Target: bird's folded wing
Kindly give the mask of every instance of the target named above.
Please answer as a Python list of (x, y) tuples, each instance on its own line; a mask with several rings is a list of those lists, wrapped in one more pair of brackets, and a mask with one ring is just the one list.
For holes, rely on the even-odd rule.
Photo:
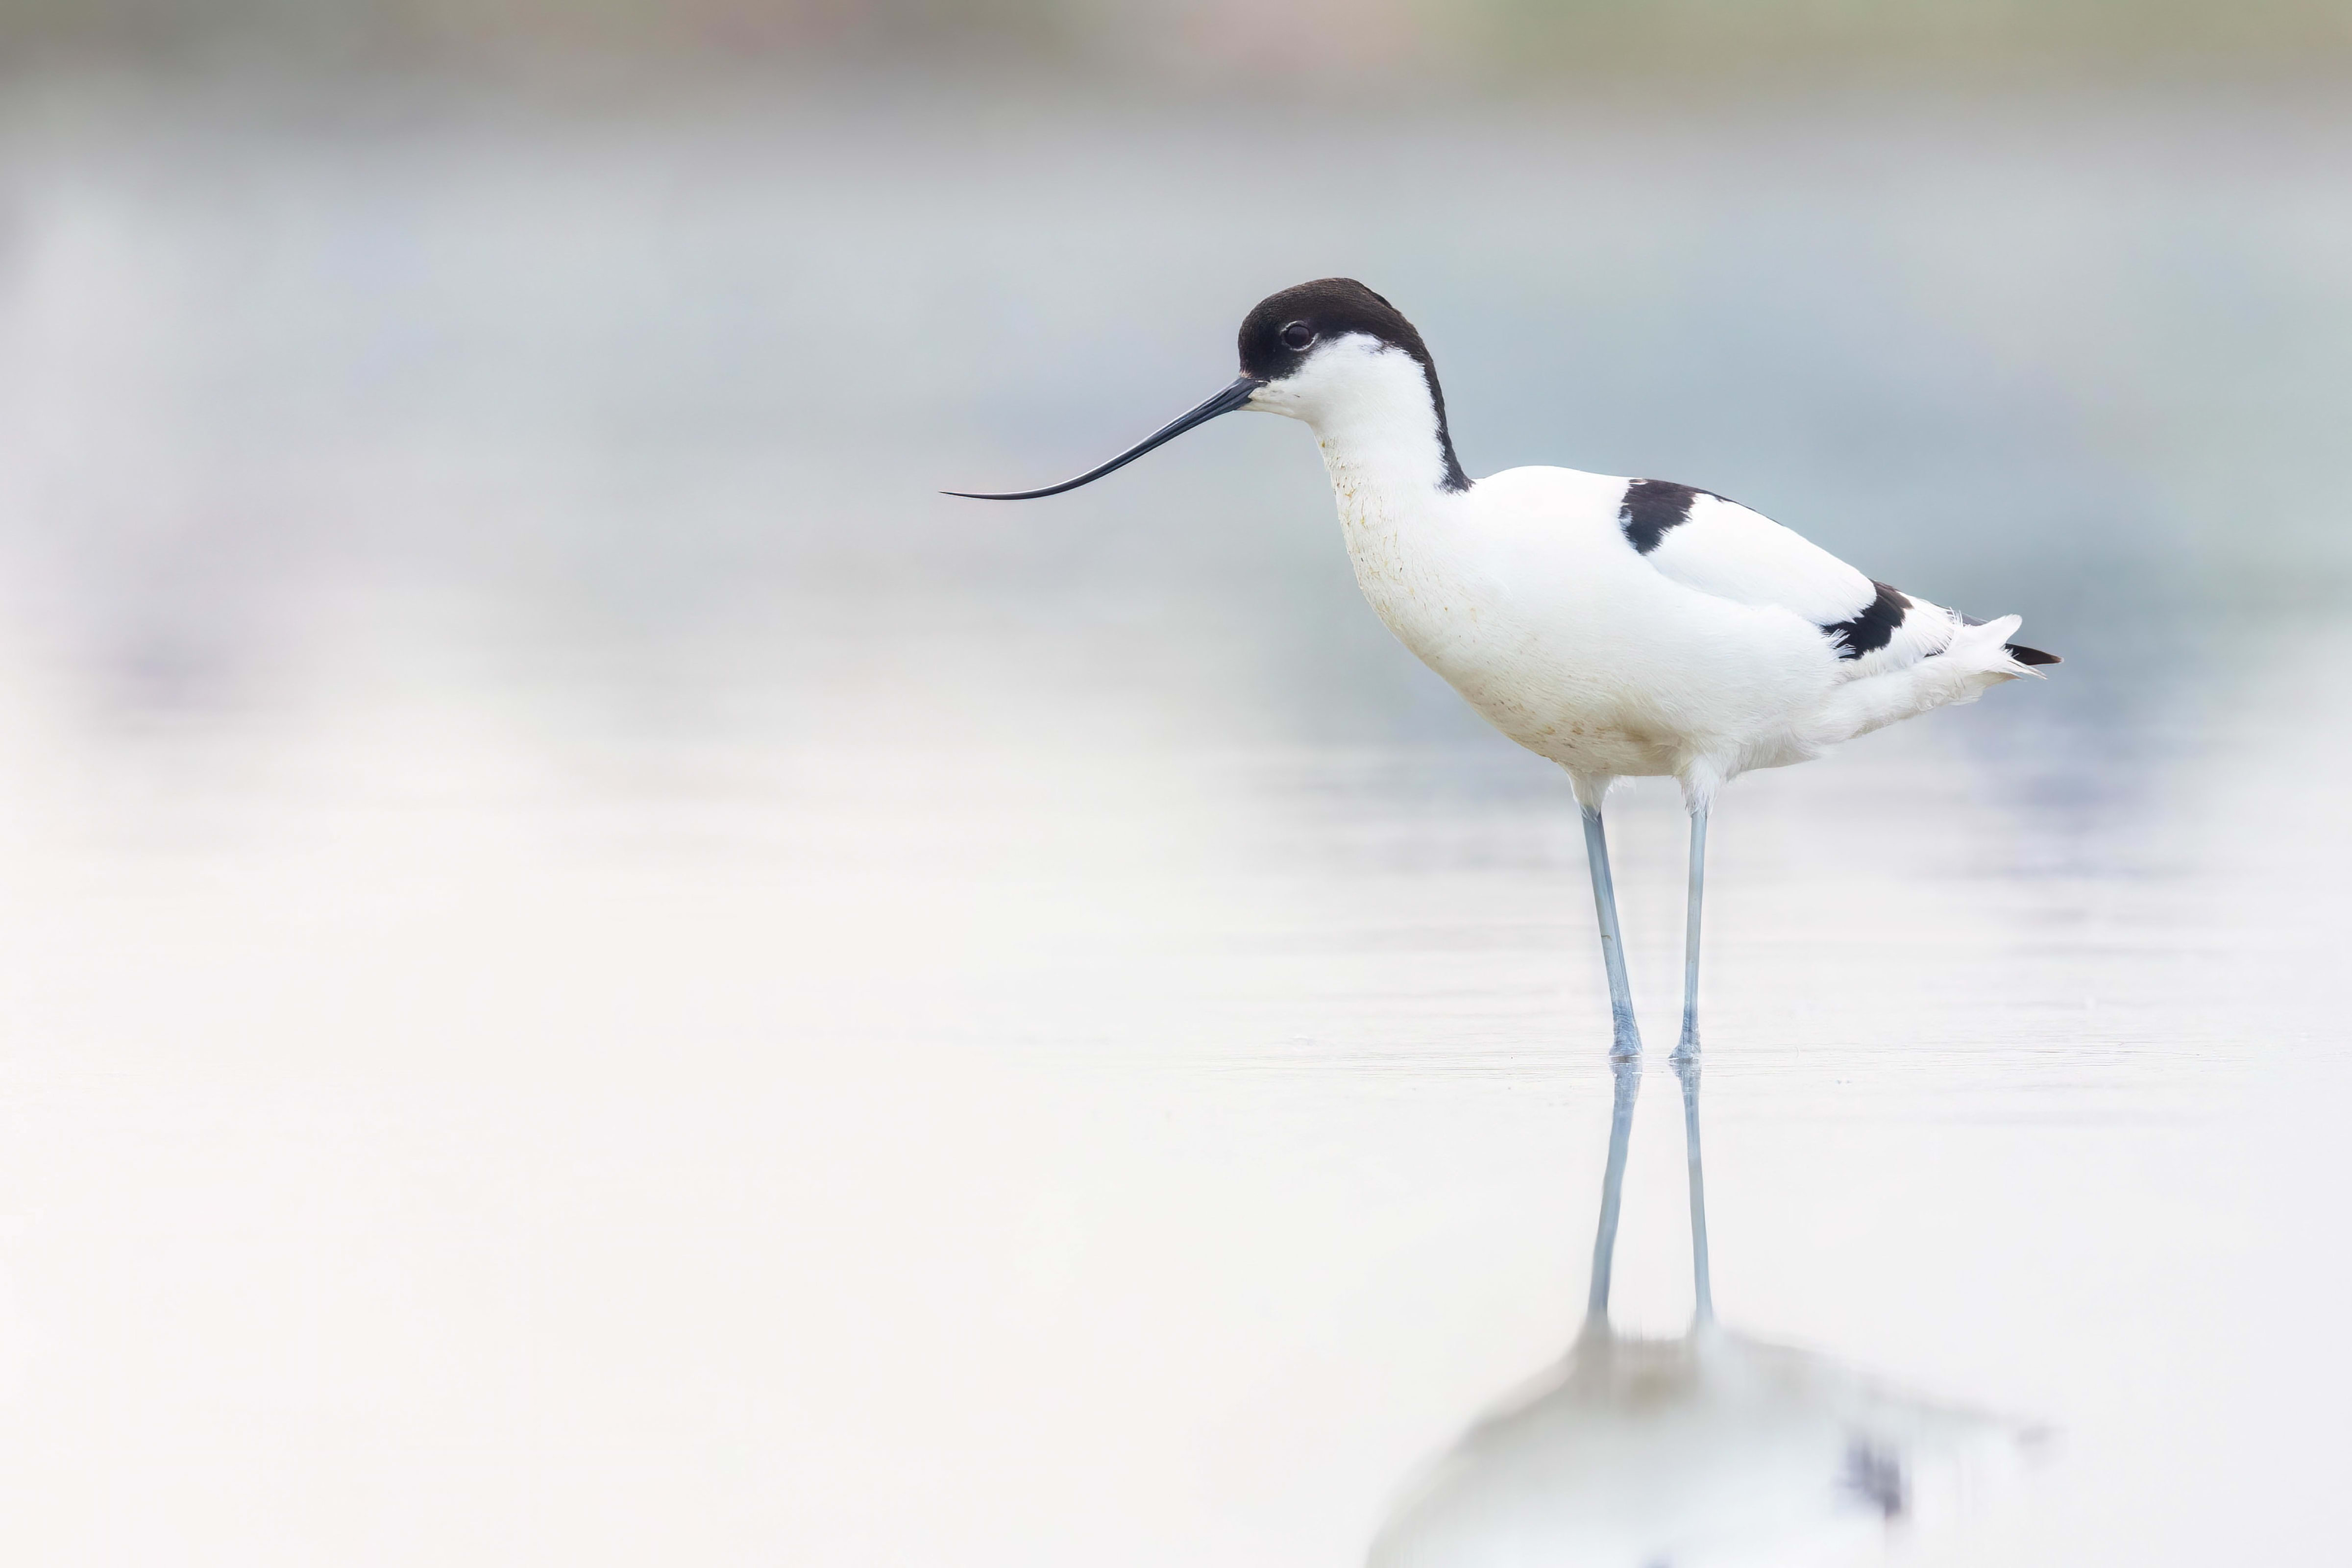
[(1861, 613), (1874, 599), (1875, 586), (1864, 574), (1795, 532), (1736, 502), (1702, 492), (1692, 499), (1682, 521), (1664, 532), (1645, 558), (1658, 572), (1686, 586), (1741, 604), (1780, 606), (1819, 626), (1842, 622)]
[(1694, 590), (1748, 605), (1781, 607), (1819, 627), (1853, 675), (1874, 673), (1937, 653), (1948, 646), (1958, 619), (1952, 613), (1880, 584), (1793, 531), (1736, 502), (1701, 491), (1693, 498), (1682, 521), (1660, 533), (1644, 557), (1662, 575)]

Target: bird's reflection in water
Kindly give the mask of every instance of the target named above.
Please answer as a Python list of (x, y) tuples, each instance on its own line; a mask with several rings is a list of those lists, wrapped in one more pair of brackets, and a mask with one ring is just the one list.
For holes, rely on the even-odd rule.
[(1868, 1561), (1917, 1525), (1954, 1512), (1973, 1493), (2013, 1472), (2039, 1444), (2040, 1433), (2029, 1425), (1907, 1395), (1825, 1356), (1747, 1338), (1717, 1323), (1711, 1301), (1698, 1135), (1697, 1062), (1676, 1061), (1684, 1095), (1696, 1308), (1691, 1330), (1672, 1341), (1621, 1336), (1609, 1322), (1610, 1274), (1640, 1063), (1619, 1062), (1586, 1322), (1565, 1360), (1477, 1422), (1421, 1479), (1383, 1527), (1370, 1554), (1373, 1568), (1761, 1568)]

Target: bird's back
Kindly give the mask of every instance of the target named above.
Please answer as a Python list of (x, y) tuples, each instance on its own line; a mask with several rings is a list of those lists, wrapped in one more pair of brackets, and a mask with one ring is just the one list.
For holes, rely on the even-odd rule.
[[(1969, 641), (1967, 617), (1880, 584), (1795, 532), (1732, 500), (1692, 487), (1549, 467), (1508, 469), (1412, 510), (1381, 506), (1379, 497), (1341, 496), (1351, 556), (1366, 596), (1401, 639), (1511, 738), (1580, 773), (1682, 773), (1701, 760), (1725, 773), (1809, 757), (1832, 741), (1817, 719), (1839, 688), (1906, 672)], [(2019, 672), (2010, 655), (1972, 649), (1971, 674), (1998, 679)], [(1942, 679), (1909, 694), (1935, 707), (1982, 684)]]

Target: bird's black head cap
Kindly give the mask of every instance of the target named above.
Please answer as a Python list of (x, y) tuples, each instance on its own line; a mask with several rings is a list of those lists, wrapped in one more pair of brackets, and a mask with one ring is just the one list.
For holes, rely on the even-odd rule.
[(1011, 492), (945, 492), (985, 500), (1031, 500), (1061, 494), (1091, 483), (1211, 419), (1253, 405), (1268, 385), (1288, 379), (1312, 358), (1318, 345), (1353, 336), (1363, 336), (1411, 357), (1420, 367), (1431, 395), (1443, 469), (1439, 482), (1445, 490), (1465, 491), (1470, 486), (1451, 445), (1443, 396), (1430, 355), (1418, 332), (1385, 299), (1353, 279), (1334, 278), (1315, 280), (1281, 291), (1260, 302), (1246, 318), (1238, 339), (1242, 374), (1234, 382), (1119, 455), (1071, 479), (1037, 489)]
[(1470, 485), (1452, 446), (1441, 384), (1429, 351), (1416, 329), (1389, 300), (1353, 278), (1325, 278), (1297, 285), (1267, 297), (1248, 313), (1238, 335), (1239, 365), (1244, 374), (1268, 383), (1282, 380), (1299, 367), (1318, 343), (1352, 334), (1365, 335), (1410, 355), (1420, 364), (1430, 388), (1445, 469), (1444, 489), (1465, 490)]

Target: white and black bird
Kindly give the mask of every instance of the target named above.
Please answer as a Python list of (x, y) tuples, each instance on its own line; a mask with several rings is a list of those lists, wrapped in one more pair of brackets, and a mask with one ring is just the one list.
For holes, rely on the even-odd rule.
[(1309, 425), (1325, 457), (1358, 584), (1388, 628), (1503, 733), (1567, 770), (1580, 806), (1613, 1015), (1614, 1055), (1640, 1051), (1607, 858), (1601, 807), (1610, 786), (1622, 776), (1672, 776), (1680, 783), (1691, 820), (1684, 1024), (1678, 1055), (1697, 1049), (1696, 990), (1706, 832), (1714, 793), (1739, 773), (1811, 760), (1842, 742), (1938, 707), (1974, 700), (1985, 689), (2058, 659), (2010, 642), (2018, 616), (1979, 621), (1880, 584), (1792, 531), (1719, 495), (1676, 483), (1526, 466), (1472, 481), (1455, 458), (1434, 363), (1416, 329), (1385, 299), (1354, 279), (1325, 278), (1272, 294), (1249, 312), (1239, 333), (1240, 376), (1221, 392), (1101, 467), (1047, 489), (972, 498), (1029, 500), (1089, 484), (1208, 419), (1240, 409), (1286, 415)]

